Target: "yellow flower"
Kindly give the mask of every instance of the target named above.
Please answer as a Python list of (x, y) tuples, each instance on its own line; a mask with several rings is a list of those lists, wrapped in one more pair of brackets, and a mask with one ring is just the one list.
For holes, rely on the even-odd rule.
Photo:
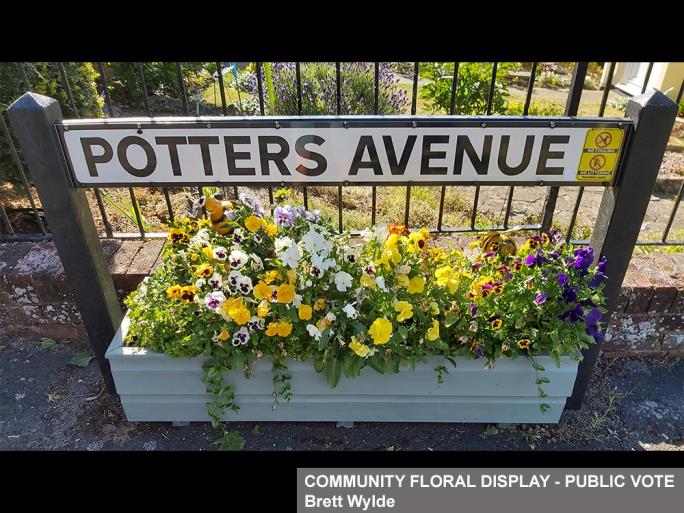
[(400, 322), (407, 319), (411, 318), (413, 315), (413, 305), (405, 301), (398, 301), (393, 308), (398, 312), (397, 319)]
[(328, 317), (323, 317), (316, 322), (316, 327), (321, 331), (325, 330), (326, 329), (331, 326), (331, 321), (326, 318)]
[(189, 285), (181, 288), (180, 295), (180, 299), (184, 301), (189, 303), (193, 301), (195, 294), (200, 290), (193, 285)]
[(306, 304), (301, 304), (298, 309), (298, 316), (300, 320), (309, 320), (311, 319), (313, 310), (311, 306)]
[(379, 345), (386, 344), (389, 340), (392, 334), (393, 330), (392, 324), (388, 319), (384, 318), (377, 318), (371, 325), (368, 331), (369, 335), (373, 338), (374, 345)]
[(314, 310), (319, 311), (325, 308), (326, 306), (326, 300), (323, 298), (318, 298), (315, 302), (313, 308)]
[(376, 284), (375, 280), (372, 275), (370, 275), (365, 273), (360, 277), (360, 282), (361, 286), (371, 288), (371, 289), (375, 289), (376, 288)]
[(254, 215), (249, 215), (245, 220), (245, 227), (251, 232), (257, 232), (263, 226), (263, 222), (262, 218)]
[(517, 346), (521, 349), (525, 349), (529, 348), (531, 344), (531, 340), (526, 338), (525, 339), (521, 339), (517, 341)]
[(296, 285), (297, 273), (295, 269), (288, 269), (290, 270), (286, 271), (286, 275), (288, 279), (288, 282), (292, 285)]
[(266, 316), (268, 313), (270, 309), (268, 302), (266, 300), (262, 300), (258, 306), (257, 307), (256, 311), (258, 316), (262, 318)]
[(273, 224), (267, 224), (265, 228), (265, 231), (268, 236), (275, 236), (277, 232), (277, 225)]
[(270, 300), (272, 296), (273, 291), (273, 287), (267, 285), (264, 281), (260, 281), (253, 289), (253, 294), (256, 299), (263, 300), (263, 299)]
[(410, 233), (408, 237), (409, 243), (409, 250), (414, 252), (418, 252), (424, 250), (427, 245), (427, 241), (429, 237), (429, 231), (422, 227), (419, 231)]
[(224, 329), (220, 332), (220, 334), (215, 338), (220, 341), (224, 341), (228, 339), (229, 335), (228, 331)]
[(434, 301), (430, 303), (430, 308), (434, 316), (435, 315), (439, 315), (440, 312), (439, 305)]
[(439, 338), (439, 321), (437, 320), (433, 320), (432, 322), (432, 326), (427, 330), (427, 334), (426, 337), (428, 341), (433, 341)]
[(424, 289), (426, 281), (422, 276), (416, 276), (411, 278), (408, 285), (407, 291), (411, 294), (422, 293)]
[(396, 275), (396, 282), (398, 287), (401, 287), (405, 288), (409, 287), (410, 281), (408, 277), (408, 275), (400, 273)]
[(169, 229), (168, 238), (171, 242), (187, 242), (189, 239), (189, 235), (182, 230), (178, 228), (173, 227)]
[(278, 332), (278, 336), (282, 337), (286, 337), (287, 336), (291, 333), (293, 328), (292, 324), (286, 321), (283, 321), (279, 323)]
[(399, 252), (396, 248), (389, 248), (391, 249), (386, 249), (382, 252), (380, 260), (380, 264), (385, 266), (389, 271), (392, 264), (397, 265), (401, 260), (401, 256)]
[(437, 284), (442, 287), (446, 286), (452, 294), (456, 292), (460, 283), (459, 279), (458, 274), (454, 269), (449, 266), (442, 266), (435, 271), (435, 276), (437, 280)]
[(209, 246), (207, 247), (202, 248), (202, 249), (203, 252), (206, 257), (206, 258), (211, 259), (213, 258), (212, 248)]
[(210, 265), (206, 263), (202, 264), (200, 264), (195, 271), (195, 275), (202, 277), (208, 277), (212, 275), (213, 273), (213, 267)]
[(501, 319), (496, 318), (496, 319), (491, 320), (490, 325), (494, 330), (498, 330), (502, 327), (502, 323)]
[(278, 332), (279, 324), (278, 322), (273, 322), (268, 324), (265, 334), (270, 337), (276, 336)]
[(262, 279), (264, 283), (269, 284), (276, 280), (281, 278), (280, 272), (273, 270), (267, 272), (263, 274)]
[(226, 314), (235, 322), (239, 325), (242, 325), (248, 322), (251, 317), (251, 313), (244, 305), (243, 299), (240, 297), (238, 298), (229, 298), (223, 303), (222, 307)]
[(290, 284), (283, 284), (278, 287), (277, 292), (277, 303), (289, 303), (293, 301), (295, 294), (295, 287)]
[(179, 285), (174, 285), (166, 289), (167, 296), (172, 299), (175, 298), (180, 298), (181, 288)]
[(385, 248), (390, 250), (395, 249), (400, 240), (404, 240), (405, 238), (395, 233), (391, 233), (388, 237), (384, 244)]
[(366, 345), (354, 339), (349, 343), (348, 347), (358, 356), (363, 358), (367, 356), (371, 349)]

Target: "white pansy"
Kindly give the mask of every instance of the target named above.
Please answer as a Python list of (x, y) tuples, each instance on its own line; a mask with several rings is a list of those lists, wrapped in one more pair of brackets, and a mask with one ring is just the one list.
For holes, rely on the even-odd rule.
[(337, 290), (341, 292), (345, 292), (352, 284), (353, 279), (351, 275), (343, 271), (341, 271), (336, 273), (334, 279), (336, 286)]
[(197, 280), (196, 281), (194, 284), (195, 287), (199, 289), (200, 289), (206, 284), (206, 280), (203, 278), (201, 278)]
[(231, 268), (235, 269), (239, 269), (248, 262), (249, 258), (247, 254), (240, 250), (234, 249), (229, 256), (229, 261)]
[(356, 310), (353, 305), (349, 304), (347, 304), (343, 309), (343, 310), (349, 319), (356, 319), (358, 314)]
[(328, 312), (325, 317), (328, 321), (333, 322), (336, 320), (336, 315), (332, 312)]
[(320, 252), (323, 248), (326, 241), (325, 237), (321, 234), (316, 231), (311, 227), (310, 230), (301, 237), (301, 241), (306, 251), (310, 253), (316, 253)]
[(321, 338), (322, 334), (320, 330), (314, 325), (309, 323), (306, 327), (308, 334), (317, 341)]
[(236, 286), (239, 291), (243, 294), (249, 294), (252, 290), (253, 287), (251, 278), (243, 275), (238, 278)]
[(192, 245), (202, 245), (209, 242), (209, 233), (207, 229), (201, 229), (190, 239), (189, 244)]
[(228, 281), (231, 287), (237, 287), (240, 279), (244, 276), (243, 275), (240, 271), (234, 270), (228, 274)]
[(302, 303), (302, 296), (299, 294), (295, 294), (292, 303), (295, 308), (298, 308)]
[(263, 270), (264, 266), (261, 258), (255, 254), (251, 254), (249, 255), (250, 259), (250, 266), (253, 271), (256, 272)]
[(210, 309), (215, 311), (217, 309), (226, 301), (225, 295), (220, 291), (216, 292), (210, 292), (205, 296), (204, 301), (205, 305)]
[(292, 245), (281, 253), (277, 254), (279, 258), (283, 264), (293, 269), (297, 268), (300, 256), (301, 256), (299, 249), (296, 245)]
[(374, 232), (374, 237), (380, 241), (384, 241), (388, 237), (389, 233), (388, 225), (384, 224), (380, 224), (375, 227)]
[(324, 256), (317, 254), (311, 254), (311, 262), (313, 266), (317, 268), (322, 272), (324, 272), (329, 269), (335, 265), (335, 260), (331, 258), (326, 258)]
[(398, 274), (408, 274), (411, 270), (411, 266), (405, 264), (403, 265), (397, 266), (395, 269), (395, 273)]
[(384, 291), (388, 290), (387, 289), (384, 278), (385, 277), (379, 276), (377, 278), (376, 276), (375, 282), (378, 288)]
[(226, 260), (228, 256), (228, 252), (225, 247), (220, 246), (216, 246), (212, 251), (212, 257), (217, 260), (222, 262)]
[(274, 242), (275, 252), (279, 253), (293, 245), (293, 241), (294, 242), (291, 238), (287, 237), (284, 237), (280, 238), (276, 238)]
[(367, 228), (360, 232), (360, 236), (365, 240), (367, 241), (371, 239), (374, 235), (374, 233), (371, 229)]

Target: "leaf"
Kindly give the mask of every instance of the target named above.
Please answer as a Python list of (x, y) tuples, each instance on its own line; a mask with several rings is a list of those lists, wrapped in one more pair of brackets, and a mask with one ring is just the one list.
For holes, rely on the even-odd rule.
[(355, 360), (359, 360), (359, 358), (355, 356), (352, 352), (346, 352), (342, 359), (342, 368), (344, 375), (348, 378), (352, 378), (356, 376), (355, 368), (354, 363), (355, 365)]
[(318, 350), (321, 351), (326, 347), (330, 338), (330, 330), (326, 328), (322, 334), (318, 344)]
[(69, 365), (81, 367), (87, 367), (93, 357), (88, 353), (77, 353), (70, 359)]
[(549, 354), (549, 355), (553, 361), (556, 366), (556, 367), (560, 367), (560, 357), (558, 351), (554, 350), (552, 350)]
[(499, 433), (499, 431), (497, 427), (493, 425), (489, 425), (491, 426), (488, 426), (484, 433), (485, 436), (493, 436)]
[(370, 366), (370, 367), (377, 371), (379, 373), (384, 374), (385, 370), (383, 365), (382, 363), (382, 359), (376, 358), (371, 358), (367, 360)]
[(386, 361), (386, 369), (391, 372), (394, 373), (398, 373), (399, 371), (399, 360), (395, 358), (390, 358), (390, 359)]
[(314, 359), (314, 369), (319, 373), (323, 372), (325, 368), (325, 359), (322, 357), (318, 357)]
[(326, 372), (326, 378), (328, 383), (331, 388), (335, 388), (339, 381), (341, 376), (342, 368), (342, 363), (339, 358), (336, 357), (331, 361), (327, 367)]
[(449, 315), (445, 317), (444, 326), (447, 328), (451, 326), (458, 320), (458, 316), (456, 315)]
[(550, 382), (549, 378), (545, 377), (540, 377), (536, 379), (536, 384), (549, 383), (551, 383)]
[(260, 426), (257, 424), (255, 424), (252, 429), (251, 432), (252, 434), (256, 436), (260, 436), (262, 434), (261, 431)]
[(243, 449), (245, 443), (245, 439), (236, 431), (225, 431), (214, 443), (214, 445), (217, 445), (219, 451), (239, 451)]
[(52, 349), (56, 347), (57, 347), (58, 343), (54, 340), (46, 337), (41, 339), (41, 343), (40, 345), (42, 349)]
[(534, 363), (533, 361), (532, 366), (535, 370), (542, 372), (545, 371), (545, 368), (539, 364), (538, 365), (535, 361)]
[(540, 411), (543, 413), (550, 409), (550, 405), (547, 403), (541, 403), (540, 406)]

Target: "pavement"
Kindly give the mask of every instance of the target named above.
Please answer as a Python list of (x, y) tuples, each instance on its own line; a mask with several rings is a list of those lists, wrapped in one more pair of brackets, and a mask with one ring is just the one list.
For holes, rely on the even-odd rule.
[[(608, 358), (604, 357), (599, 362), (582, 409), (574, 411), (565, 411), (558, 425), (513, 425), (402, 423), (357, 423), (351, 428), (336, 427), (334, 423), (241, 422), (232, 424), (246, 439), (245, 450), (494, 450), (684, 450), (684, 359)], [(208, 423), (195, 423), (180, 427), (167, 423), (128, 422), (116, 397), (106, 393), (95, 360), (83, 367), (69, 364), (77, 351), (66, 342), (43, 344), (39, 341), (12, 341), (0, 347), (0, 450), (72, 450), (95, 451), (124, 450), (147, 451), (185, 450), (214, 450), (212, 442), (217, 436)]]

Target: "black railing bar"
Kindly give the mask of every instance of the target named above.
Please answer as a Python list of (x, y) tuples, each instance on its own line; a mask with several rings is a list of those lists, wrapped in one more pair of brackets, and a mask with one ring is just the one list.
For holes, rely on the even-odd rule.
[(168, 188), (162, 188), (163, 193), (165, 200), (165, 201), (169, 215), (169, 220), (173, 222), (174, 220), (174, 216), (173, 209), (169, 193), (167, 189)]
[(612, 82), (616, 65), (616, 62), (611, 62), (608, 71), (607, 78), (598, 114), (599, 117), (603, 117), (605, 112), (606, 107), (609, 94), (612, 87)]
[[(300, 62), (295, 62), (296, 79), (297, 101), (297, 107), (298, 115), (301, 116), (302, 114), (302, 95), (301, 72), (301, 67)], [(308, 198), (307, 187), (303, 186), (302, 190), (304, 202), (304, 206), (308, 211)]]
[(529, 81), (526, 96), (526, 98), (523, 111), (523, 115), (526, 116), (528, 115), (531, 102), (532, 95), (534, 87), (534, 84), (536, 76), (536, 70), (539, 62), (532, 62)]
[(341, 233), (343, 230), (343, 223), (342, 204), (343, 206), (342, 195), (343, 191), (342, 190), (342, 185), (338, 186), (338, 231)]
[(33, 198), (31, 185), (24, 171), (22, 163), (8, 127), (4, 119), (4, 116), (0, 110), (0, 128), (6, 140), (16, 168), (19, 174), (21, 180), (25, 188), (31, 208), (38, 224), (42, 234), (46, 234), (47, 231), (43, 223)]
[(175, 62), (177, 77), (180, 98), (181, 98), (183, 109), (186, 115), (190, 115), (189, 107), (187, 99), (185, 86), (183, 77), (182, 68), (182, 64), (179, 62)]
[(134, 189), (131, 187), (128, 188), (136, 220), (140, 233), (140, 237), (144, 238), (146, 237), (141, 215), (135, 194)]
[(486, 111), (486, 115), (491, 115), (494, 93), (496, 85), (496, 77), (498, 65), (498, 62), (493, 62), (492, 71), (492, 77), (490, 83)]
[(79, 116), (78, 110), (74, 99), (73, 94), (66, 72), (63, 62), (58, 62), (58, 67), (62, 83), (62, 85), (65, 89), (67, 93), (72, 111), (75, 117)]
[(309, 209), (308, 196), (308, 191), (306, 186), (305, 185), (302, 189), (303, 199), (304, 207), (307, 211)]
[(144, 105), (147, 116), (149, 117), (151, 116), (151, 112), (146, 84), (144, 72), (144, 63), (138, 63), (137, 67), (139, 80), (141, 87), (141, 91), (143, 95)]
[(257, 83), (257, 90), (258, 94), (259, 102), (260, 115), (265, 115), (265, 103), (263, 95), (264, 95), (262, 78), (261, 74), (262, 68), (262, 62), (256, 62), (255, 67)]
[(110, 94), (109, 94), (106, 76), (104, 66), (102, 62), (97, 62), (98, 70), (100, 74), (103, 91), (104, 98), (105, 102), (105, 117), (114, 117), (113, 112)]
[(225, 116), (227, 115), (227, 107), (225, 94), (223, 77), (222, 70), (222, 66), (220, 62), (216, 62), (217, 73), (217, 77), (219, 85), (220, 94), (222, 107), (222, 115)]
[(336, 109), (337, 115), (341, 115), (341, 64), (339, 61), (335, 63), (336, 67)]
[(198, 192), (200, 197), (203, 197), (204, 195), (204, 187), (202, 186), (198, 186), (197, 189)]
[(372, 199), (371, 224), (372, 226), (376, 224), (377, 214), (376, 216), (377, 204), (377, 190), (375, 186), (373, 186), (372, 189), (372, 194), (371, 201)]
[(471, 214), (471, 223), (470, 221), (471, 230), (475, 230), (475, 224), (477, 213), (479, 196), (480, 192), (480, 186), (476, 184), (475, 188), (475, 192), (472, 211)]
[(239, 193), (238, 186), (234, 186), (233, 189), (234, 199), (237, 200), (239, 199)]
[(680, 103), (684, 94), (684, 79), (683, 79), (676, 99), (676, 103)]
[(418, 84), (419, 78), (419, 62), (414, 62), (413, 84), (412, 93), (411, 115), (416, 115), (417, 105)]
[(512, 204), (513, 197), (514, 193), (514, 186), (509, 186), (508, 192), (507, 196), (506, 207), (503, 224), (504, 228), (508, 228), (508, 223), (510, 215)]
[(13, 227), (4, 207), (4, 206), (0, 200), (0, 214), (2, 214), (2, 218), (4, 222), (8, 228), (9, 234), (15, 234), (14, 228)]
[(440, 200), (438, 216), (437, 231), (441, 231), (442, 229), (443, 215), (445, 198), (446, 190), (446, 186), (442, 186), (441, 188), (440, 195)]
[[(140, 239), (141, 237), (139, 233), (131, 232), (113, 232), (113, 238), (118, 239), (127, 240), (136, 239)], [(165, 238), (168, 236), (168, 232), (147, 232), (143, 238), (148, 239), (154, 239)]]
[(404, 225), (408, 227), (409, 221), (410, 208), (411, 192), (411, 184), (407, 184), (406, 187), (405, 205), (404, 220)]
[(450, 107), (449, 114), (454, 115), (455, 114), (457, 86), (458, 80), (459, 62), (454, 62), (454, 69), (452, 79), (452, 83), (450, 103)]
[(373, 111), (375, 115), (379, 114), (379, 98), (380, 94), (379, 87), (379, 62), (374, 62), (374, 107)]
[[(588, 62), (577, 62), (573, 71), (573, 75), (565, 110), (565, 116), (577, 116), (578, 112), (585, 79), (588, 67)], [(549, 187), (545, 203), (543, 208), (542, 221), (542, 231), (548, 231), (552, 225), (554, 213), (559, 191), (558, 185)]]
[(638, 246), (684, 246), (684, 240), (680, 241), (665, 241), (667, 242), (659, 241), (637, 241), (636, 244)]
[(684, 190), (684, 180), (679, 188), (679, 190), (665, 228), (661, 240), (663, 242), (665, 242), (675, 218), (681, 201)]
[(566, 242), (569, 242), (571, 239), (578, 213), (582, 198), (583, 197), (584, 187), (580, 186), (578, 192), (573, 210), (570, 221), (568, 229), (566, 236)]
[(642, 86), (641, 93), (641, 95), (645, 93), (649, 83), (652, 71), (654, 64), (654, 62), (649, 62), (644, 81)]
[(26, 92), (30, 91), (30, 85), (26, 71), (24, 62), (20, 62), (18, 63), (17, 63), (25, 90), (24, 92)]
[(100, 213), (105, 230), (106, 236), (111, 238), (113, 232), (111, 224), (108, 219), (106, 212), (105, 206), (99, 188), (95, 187), (93, 190)]

